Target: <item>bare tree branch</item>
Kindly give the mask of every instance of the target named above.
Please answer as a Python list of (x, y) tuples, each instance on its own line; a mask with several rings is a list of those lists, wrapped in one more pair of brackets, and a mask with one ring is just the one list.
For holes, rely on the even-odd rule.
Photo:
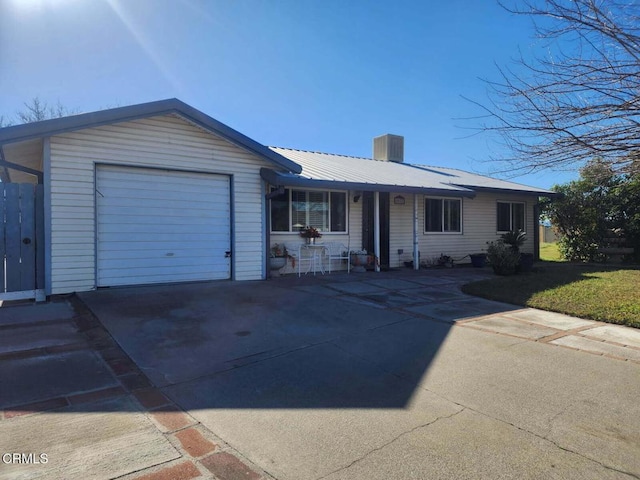
[(520, 56), (518, 73), (499, 67), (500, 81), (485, 81), (489, 90), (488, 100), (484, 103), (473, 101), (486, 115), (478, 130), (499, 134), (511, 154), (493, 159), (507, 162), (511, 170), (526, 171), (582, 165), (597, 155), (620, 172), (637, 170), (640, 147), (640, 2), (635, 0), (523, 0), (517, 8), (502, 5), (508, 12), (533, 18), (536, 35), (547, 43), (547, 55), (530, 60)]

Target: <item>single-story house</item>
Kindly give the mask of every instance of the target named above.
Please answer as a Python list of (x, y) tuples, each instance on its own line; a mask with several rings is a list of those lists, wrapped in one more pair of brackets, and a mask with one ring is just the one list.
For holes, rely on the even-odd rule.
[(323, 233), (323, 241), (340, 242), (352, 250), (365, 249), (375, 254), (382, 266), (397, 267), (410, 260), (448, 255), (455, 258), (479, 251), (505, 231), (518, 228), (531, 232), (523, 251), (535, 251), (538, 198), (553, 192), (443, 167), (430, 167), (403, 162), (403, 138), (389, 134), (375, 139), (373, 159), (264, 146), (177, 99), (172, 99), (2, 128), (0, 132), (0, 176), (2, 180), (5, 241), (2, 247), (6, 267), (0, 287), (0, 299), (57, 294), (114, 286), (224, 279), (241, 281), (267, 278), (270, 246), (282, 242), (291, 249), (304, 240), (297, 234), (301, 225), (315, 227)]

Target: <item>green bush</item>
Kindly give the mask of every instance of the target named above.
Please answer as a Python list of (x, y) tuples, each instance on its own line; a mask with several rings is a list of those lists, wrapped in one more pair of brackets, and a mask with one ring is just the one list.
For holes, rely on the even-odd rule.
[(598, 250), (603, 247), (607, 247), (607, 240), (611, 231), (623, 231), (627, 245), (634, 248), (634, 254), (629, 256), (628, 261), (640, 261), (640, 171), (629, 173), (617, 173), (608, 162), (596, 158), (591, 161), (581, 170), (579, 179), (563, 185), (557, 185), (552, 188), (561, 195), (551, 201), (542, 201), (542, 212), (551, 222), (560, 234), (559, 249), (565, 259), (576, 261), (599, 261), (605, 258)]
[(487, 259), (497, 275), (512, 275), (517, 272), (520, 262), (520, 254), (501, 240), (497, 242), (489, 242), (487, 249)]

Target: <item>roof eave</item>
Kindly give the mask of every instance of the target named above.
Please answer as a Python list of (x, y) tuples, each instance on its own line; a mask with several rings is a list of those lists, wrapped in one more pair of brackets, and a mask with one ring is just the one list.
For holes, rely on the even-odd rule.
[(557, 192), (547, 191), (524, 190), (493, 187), (487, 187), (470, 185), (458, 184), (453, 185), (471, 189), (477, 192), (496, 193), (507, 194), (520, 195), (542, 197), (547, 197), (552, 198), (558, 196)]
[(399, 185), (381, 184), (328, 180), (312, 179), (295, 175), (282, 174), (267, 168), (262, 168), (260, 172), (262, 178), (272, 185), (277, 186), (317, 188), (348, 190), (376, 191), (381, 192), (415, 194), (426, 194), (450, 197), (463, 197), (472, 198), (476, 195), (474, 191), (463, 187), (456, 187), (460, 190), (454, 190), (447, 188), (420, 187)]
[(298, 164), (275, 152), (248, 137), (179, 100), (174, 98), (141, 104), (75, 115), (26, 124), (7, 127), (0, 129), (0, 145), (56, 135), (72, 131), (155, 116), (171, 114), (178, 114), (207, 130), (226, 139), (230, 142), (294, 173), (301, 173), (302, 167)]

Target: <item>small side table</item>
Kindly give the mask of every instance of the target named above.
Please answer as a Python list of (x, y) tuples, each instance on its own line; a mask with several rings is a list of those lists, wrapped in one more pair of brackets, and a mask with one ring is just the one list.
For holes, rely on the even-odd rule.
[(309, 266), (305, 274), (305, 275), (311, 271), (313, 271), (314, 277), (318, 270), (324, 275), (325, 273), (323, 259), (326, 252), (326, 247), (321, 244), (308, 244), (300, 246), (299, 263), (299, 277), (301, 274), (302, 263), (301, 261), (303, 257), (301, 252), (307, 250), (309, 254), (307, 258), (309, 259)]

